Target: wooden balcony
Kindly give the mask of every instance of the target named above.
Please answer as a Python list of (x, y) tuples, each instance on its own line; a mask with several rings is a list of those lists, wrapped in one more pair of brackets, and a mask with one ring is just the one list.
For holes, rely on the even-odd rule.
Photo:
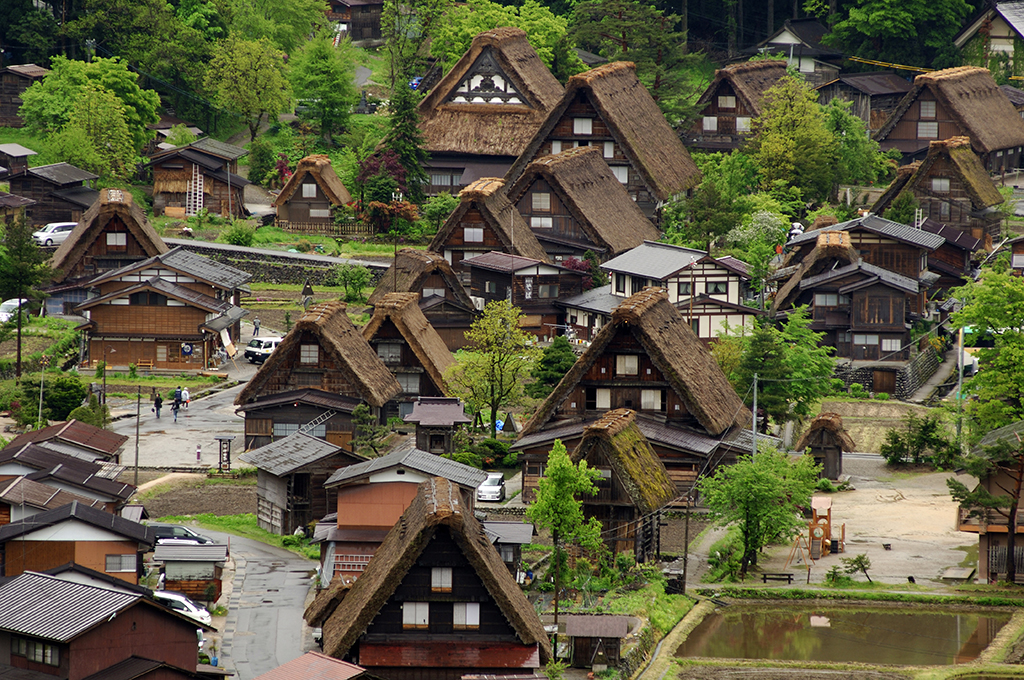
[[(1008, 533), (1008, 518), (994, 510), (958, 508), (957, 530), (974, 533)], [(1024, 533), (1024, 508), (1018, 510), (1016, 533)]]

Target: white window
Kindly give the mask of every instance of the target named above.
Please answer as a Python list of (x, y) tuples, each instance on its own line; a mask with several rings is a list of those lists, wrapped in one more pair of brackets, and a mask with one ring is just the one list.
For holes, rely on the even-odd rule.
[(823, 307), (828, 306), (837, 306), (838, 302), (838, 295), (834, 293), (816, 293), (814, 297), (814, 305)]
[(401, 349), (402, 345), (399, 343), (381, 343), (377, 345), (377, 352), (380, 359), (386, 363), (398, 363), (401, 359)]
[(750, 132), (751, 128), (751, 117), (747, 116), (740, 116), (736, 118), (736, 130), (738, 133), (743, 132)]
[(876, 334), (854, 334), (853, 339), (853, 343), (857, 345), (869, 345), (874, 346), (879, 344), (879, 336)]
[(311, 208), (309, 211), (309, 218), (322, 218), (326, 219), (331, 217), (330, 209), (316, 208)]
[(109, 573), (122, 572), (135, 572), (137, 561), (135, 554), (125, 554), (123, 555), (106, 555), (105, 562), (105, 571)]
[(881, 348), (883, 352), (895, 352), (900, 351), (902, 344), (900, 339), (882, 339), (881, 344)]
[(938, 139), (938, 122), (928, 122), (920, 121), (918, 124), (918, 138), (927, 139)]
[(729, 96), (723, 95), (718, 97), (718, 107), (721, 109), (736, 109), (736, 96)]
[(314, 183), (304, 183), (302, 186), (302, 198), (315, 198), (317, 194), (317, 185)]
[(508, 544), (499, 544), (495, 547), (498, 547), (503, 562), (508, 563), (512, 563), (515, 558), (515, 554), (513, 546)]
[(420, 380), (420, 373), (400, 373), (396, 375), (398, 382), (402, 389), (403, 393), (410, 394), (419, 394)]
[(706, 132), (716, 132), (718, 128), (718, 122), (717, 117), (711, 116), (703, 116), (703, 130)]
[(932, 190), (937, 193), (948, 193), (950, 190), (950, 178), (936, 178), (938, 177), (932, 179)]
[(707, 285), (707, 294), (712, 295), (722, 295), (727, 294), (727, 282), (708, 282)]
[(106, 242), (108, 246), (125, 248), (127, 244), (127, 232), (108, 232), (106, 236)]
[(662, 390), (641, 390), (641, 410), (647, 410), (660, 411), (662, 407)]
[(920, 119), (934, 119), (936, 116), (936, 101), (920, 101)]
[(552, 154), (559, 154), (562, 150), (562, 142), (557, 140), (551, 142), (551, 150)]
[(430, 183), (434, 186), (452, 186), (452, 177), (450, 173), (444, 172), (446, 173), (430, 173)]
[(168, 353), (167, 346), (162, 344), (156, 344), (156, 362), (167, 362), (168, 358)]
[(607, 410), (611, 408), (611, 390), (606, 388), (596, 389), (596, 408), (600, 410)]
[(614, 157), (614, 142), (606, 141), (603, 145), (603, 157), (607, 159)]
[(592, 126), (593, 120), (590, 118), (573, 118), (573, 134), (579, 134), (588, 135), (592, 134)]
[(483, 243), (483, 227), (464, 227), (463, 232), (463, 240), (467, 243)]
[(404, 602), (402, 606), (403, 612), (403, 629), (427, 629), (429, 622), (429, 603), (425, 602)]
[(494, 281), (485, 281), (485, 293), (497, 293), (497, 283)]
[(524, 296), (526, 300), (532, 299), (533, 289), (533, 277), (525, 277), (524, 282)]
[(454, 603), (453, 608), (453, 628), (457, 630), (472, 629), (478, 629), (480, 624), (479, 611), (480, 613), (480, 607), (479, 603)]
[(620, 183), (624, 185), (628, 183), (629, 175), (629, 170), (628, 166), (610, 166), (613, 174)]
[(531, 198), (532, 210), (537, 211), (550, 211), (551, 207), (550, 194), (546, 192), (534, 192)]
[(531, 228), (540, 228), (549, 229), (553, 227), (553, 218), (549, 216), (544, 217), (532, 216), (530, 224)]
[(319, 346), (314, 344), (304, 344), (300, 346), (300, 364), (309, 364), (316, 365), (319, 361)]
[(638, 355), (618, 355), (616, 358), (616, 375), (638, 375)]
[(433, 296), (445, 297), (445, 288), (426, 288), (426, 287), (422, 289), (422, 297), (425, 298)]
[(431, 569), (431, 590), (435, 592), (452, 592), (452, 567), (435, 567)]

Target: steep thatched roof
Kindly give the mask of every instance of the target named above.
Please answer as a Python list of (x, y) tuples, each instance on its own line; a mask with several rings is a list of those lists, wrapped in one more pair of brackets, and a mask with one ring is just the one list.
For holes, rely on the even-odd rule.
[(558, 154), (541, 158), (530, 164), (523, 175), (509, 190), (509, 198), (514, 205), (536, 179), (541, 178), (548, 182), (554, 192), (562, 201), (587, 235), (593, 242), (608, 250), (610, 255), (616, 255), (641, 245), (646, 240), (657, 241), (661, 233), (646, 217), (630, 196), (627, 190), (614, 176), (596, 146), (587, 146), (564, 151)]
[(719, 366), (703, 343), (693, 332), (686, 320), (670, 302), (665, 289), (648, 287), (626, 299), (613, 310), (611, 320), (601, 328), (590, 346), (563, 378), (525, 426), (520, 437), (539, 431), (578, 384), (586, 372), (603, 354), (607, 346), (620, 330), (628, 330), (635, 337), (656, 367), (662, 372), (689, 412), (710, 435), (716, 436), (732, 427), (746, 422), (745, 407)]
[(821, 430), (825, 430), (831, 433), (836, 442), (844, 452), (851, 452), (855, 450), (855, 443), (845, 429), (840, 414), (825, 412), (816, 417), (794, 446), (795, 450), (801, 452), (808, 448), (811, 435)]
[(375, 306), (389, 293), (421, 292), (426, 278), (435, 273), (441, 276), (457, 301), (470, 309), (474, 308), (472, 302), (451, 266), (443, 256), (435, 252), (407, 248), (399, 251), (392, 265), (379, 280), (377, 286), (369, 298), (368, 303)]
[(124, 223), (130, 233), (137, 239), (147, 258), (168, 252), (169, 249), (149, 223), (142, 209), (135, 203), (131, 194), (119, 189), (103, 189), (98, 200), (88, 209), (72, 232), (51, 258), (50, 266), (58, 271), (52, 282), (60, 283), (68, 276), (68, 272), (84, 257), (89, 248), (102, 234), (106, 225), (113, 219), (117, 218)]
[[(895, 178), (877, 200), (870, 210), (873, 214), (882, 215), (889, 208), (893, 200), (902, 192), (904, 188), (920, 167), (922, 161), (916, 161), (897, 168)], [(836, 220), (832, 223), (838, 223), (838, 219)]]
[(929, 172), (937, 161), (942, 158), (948, 159), (949, 165), (959, 178), (970, 201), (972, 210), (979, 212), (996, 205), (1001, 204), (1004, 200), (978, 156), (971, 147), (971, 143), (968, 137), (959, 136), (948, 139), (930, 142), (928, 154), (923, 161), (911, 165), (916, 166), (913, 175), (907, 180), (903, 191), (920, 191), (931, 194), (931, 186), (926, 180), (930, 179)]
[(339, 659), (349, 651), (398, 587), (429, 544), (436, 533), (447, 530), (471, 565), (523, 644), (539, 646), (542, 664), (551, 659), (551, 649), (539, 618), (486, 536), (480, 524), (462, 503), (460, 487), (446, 479), (435, 477), (420, 484), (417, 495), (400, 519), (390, 531), (361, 576), (322, 627), (324, 652)]
[[(525, 31), (511, 27), (501, 27), (476, 35), (469, 49), (442, 80), (435, 86), (419, 105), (424, 146), (428, 151), (497, 156), (518, 156), (562, 94), (562, 87), (546, 67), (528, 41)], [(494, 62), (521, 97), (519, 103), (473, 103), (452, 101), (474, 65), (481, 59)]]
[(263, 395), (263, 390), (277, 371), (290, 371), (295, 360), (291, 356), (298, 353), (300, 341), (304, 333), (308, 332), (316, 337), (322, 350), (342, 372), (347, 380), (357, 388), (361, 398), (373, 407), (379, 407), (402, 391), (396, 379), (348, 318), (345, 304), (337, 301), (319, 303), (309, 308), (235, 399), (235, 405), (241, 406)]
[(314, 599), (307, 607), (303, 615), (305, 622), (312, 627), (321, 627), (345, 598), (352, 584), (341, 577), (336, 577), (330, 583), (328, 587), (317, 593)]
[(505, 192), (503, 180), (496, 178), (483, 178), (475, 181), (460, 191), (460, 204), (453, 212), (431, 242), (429, 250), (435, 252), (441, 252), (454, 230), (460, 227), (462, 220), (470, 209), (474, 208), (480, 212), (486, 224), (495, 234), (503, 246), (503, 251), (548, 263), (550, 260), (543, 248), (517, 209), (510, 202)]
[(613, 62), (571, 77), (560, 101), (505, 176), (511, 183), (521, 176), (530, 162), (537, 156), (542, 145), (573, 102), (585, 98), (591, 102), (611, 131), (626, 157), (641, 176), (650, 192), (659, 200), (664, 201), (698, 185), (702, 176), (679, 138), (668, 124), (653, 98), (637, 78), (635, 66), (632, 62)]
[(571, 454), (572, 462), (577, 463), (585, 458), (592, 467), (602, 460), (611, 466), (635, 506), (644, 514), (653, 512), (663, 507), (676, 498), (677, 491), (662, 462), (636, 424), (634, 411), (627, 409), (617, 409), (608, 412), (600, 420), (584, 429), (583, 438)]
[(697, 109), (702, 110), (714, 97), (723, 81), (727, 82), (750, 115), (755, 118), (761, 115), (761, 104), (766, 92), (777, 83), (787, 72), (787, 64), (786, 60), (767, 59), (731, 64), (717, 70), (711, 83), (698, 100)]
[(770, 315), (789, 307), (799, 292), (799, 284), (803, 279), (819, 273), (828, 265), (837, 261), (846, 264), (853, 264), (860, 260), (857, 250), (852, 247), (849, 233), (845, 231), (822, 230), (817, 233), (815, 246), (800, 262), (796, 270), (779, 290), (772, 304)]
[(456, 363), (451, 353), (437, 332), (429, 323), (417, 304), (419, 297), (417, 293), (391, 293), (386, 295), (376, 304), (373, 316), (370, 321), (363, 329), (363, 336), (368, 342), (373, 340), (384, 322), (389, 320), (394, 324), (410, 347), (428, 375), (443, 395), (447, 393), (443, 372)]
[(311, 155), (300, 160), (294, 173), (289, 179), (274, 202), (274, 206), (280, 206), (286, 203), (302, 183), (306, 176), (310, 174), (334, 206), (350, 203), (352, 198), (349, 192), (342, 182), (333, 168), (329, 157), (325, 155)]
[(929, 90), (970, 139), (973, 148), (980, 154), (1016, 146), (1024, 146), (1024, 121), (1004, 93), (1000, 90), (988, 69), (969, 65), (921, 74), (914, 78), (914, 88), (906, 95), (874, 137), (878, 142), (884, 141), (903, 116), (925, 89)]

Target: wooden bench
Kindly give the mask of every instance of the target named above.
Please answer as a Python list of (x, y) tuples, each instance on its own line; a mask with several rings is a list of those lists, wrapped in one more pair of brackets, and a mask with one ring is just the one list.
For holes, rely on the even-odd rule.
[(774, 581), (784, 581), (790, 584), (793, 582), (793, 573), (761, 573), (763, 583), (767, 583), (769, 580)]
[(149, 370), (153, 369), (154, 362), (150, 360), (138, 360), (136, 363), (136, 367), (139, 369), (145, 369)]

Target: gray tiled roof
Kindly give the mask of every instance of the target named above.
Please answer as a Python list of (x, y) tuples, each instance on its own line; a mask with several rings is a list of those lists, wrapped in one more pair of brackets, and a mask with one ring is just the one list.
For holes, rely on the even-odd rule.
[(626, 298), (622, 296), (616, 296), (611, 291), (611, 284), (595, 288), (578, 295), (556, 301), (557, 306), (579, 309), (590, 312), (594, 312), (610, 316), (613, 309)]
[(497, 543), (520, 544), (529, 544), (532, 540), (534, 527), (531, 523), (521, 522), (497, 521), (484, 521), (482, 523), (485, 533), (491, 541)]
[(186, 545), (158, 544), (155, 548), (153, 559), (158, 562), (222, 562), (227, 559), (228, 551), (228, 545), (218, 544)]
[(275, 476), (285, 475), (303, 466), (335, 454), (342, 448), (302, 432), (296, 432), (262, 447), (246, 452), (240, 456), (241, 460)]
[(414, 423), (424, 426), (452, 426), (459, 423), (468, 423), (472, 420), (464, 414), (464, 406), (459, 398), (435, 397), (420, 397), (413, 405), (412, 412), (405, 417), (405, 422)]
[(8, 446), (0, 452), (0, 462), (16, 461), (37, 471), (26, 476), (35, 481), (53, 479), (109, 497), (124, 500), (131, 496), (136, 487), (105, 478), (102, 465), (55, 451), (32, 443), (19, 447)]
[(27, 518), (0, 527), (0, 542), (5, 542), (11, 539), (66, 521), (73, 520), (115, 533), (126, 539), (152, 546), (155, 542), (155, 532), (152, 528), (105, 511), (90, 507), (77, 502), (73, 502), (59, 508), (35, 514)]
[(169, 251), (144, 260), (134, 262), (106, 273), (94, 280), (96, 282), (103, 280), (113, 280), (135, 271), (141, 271), (159, 264), (163, 264), (170, 268), (208, 282), (227, 290), (233, 290), (251, 280), (252, 274), (189, 251), (181, 246), (177, 246)]
[(46, 179), (60, 185), (80, 183), (84, 181), (98, 179), (97, 175), (64, 162), (49, 165), (33, 167), (29, 169), (29, 173)]
[(232, 306), (231, 308), (212, 319), (201, 324), (201, 327), (218, 333), (222, 330), (228, 328), (250, 313), (249, 311), (243, 308)]
[(61, 642), (68, 642), (139, 601), (142, 596), (74, 582), (33, 572), (26, 572), (0, 587), (0, 630)]
[(657, 280), (662, 280), (674, 273), (688, 266), (707, 255), (704, 251), (645, 240), (643, 244), (607, 261), (600, 266), (603, 270), (646, 277)]
[(230, 310), (233, 306), (230, 302), (219, 300), (213, 297), (156, 276), (134, 285), (94, 298), (90, 298), (75, 309), (85, 308), (104, 303), (110, 300), (126, 297), (145, 288), (150, 287), (171, 297), (177, 298), (196, 306), (212, 312), (224, 313)]
[[(932, 251), (942, 245), (946, 240), (942, 237), (922, 229), (888, 220), (873, 214), (827, 227), (826, 231), (846, 231), (860, 227), (877, 234), (882, 235)], [(791, 239), (788, 245), (799, 245), (817, 239), (820, 230), (812, 230)]]
[(206, 137), (193, 142), (188, 146), (205, 151), (234, 160), (248, 154), (247, 149)]
[(861, 261), (856, 263), (825, 272), (805, 279), (800, 282), (801, 290), (812, 288), (820, 283), (839, 278), (861, 271), (878, 278), (882, 281), (902, 290), (912, 293), (919, 293), (919, 286), (917, 281), (883, 268)]
[(463, 265), (478, 267), (508, 273), (535, 266), (555, 266), (538, 260), (502, 252), (493, 251), (473, 257), (462, 260)]
[(378, 472), (394, 468), (408, 468), (433, 477), (443, 477), (465, 487), (477, 488), (488, 476), (481, 470), (408, 446), (395, 451), (385, 456), (337, 470), (325, 483), (326, 487), (338, 486), (348, 482), (367, 477)]

